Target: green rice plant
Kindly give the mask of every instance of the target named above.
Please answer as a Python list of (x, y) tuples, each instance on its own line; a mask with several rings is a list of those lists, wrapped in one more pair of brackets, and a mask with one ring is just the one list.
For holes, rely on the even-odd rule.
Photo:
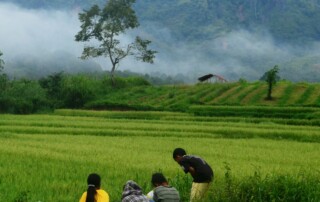
[(151, 111), (102, 111), (82, 110), (74, 110), (64, 109), (54, 110), (54, 114), (58, 115), (67, 116), (74, 116), (95, 117), (112, 118), (133, 119), (160, 119), (169, 115), (177, 117), (178, 116), (186, 116), (186, 114), (178, 112), (171, 112)]
[(208, 101), (207, 104), (215, 104), (219, 103), (219, 101), (217, 101), (225, 96), (224, 94), (229, 91), (229, 90), (234, 88), (234, 87), (238, 85), (237, 83), (230, 83), (226, 84), (220, 84), (217, 86), (219, 89), (217, 92), (216, 90), (212, 96), (212, 100)]
[(218, 93), (220, 90), (221, 85), (219, 88), (218, 84), (214, 85), (211, 85), (207, 87), (211, 90), (211, 93), (209, 93), (206, 95), (204, 95), (201, 99), (200, 97), (200, 101), (207, 104), (207, 103), (213, 99), (214, 99), (215, 95), (218, 94)]
[(274, 107), (268, 106), (270, 107), (262, 106), (202, 106), (198, 105), (189, 107), (189, 111), (196, 115), (205, 116), (228, 116), (251, 117), (255, 117), (288, 118), (286, 119), (293, 118), (305, 118), (311, 114), (319, 111), (319, 108), (293, 107)]
[(168, 179), (170, 185), (176, 188), (179, 192), (180, 196), (180, 200), (183, 201), (188, 201), (190, 198), (190, 192), (192, 183), (192, 179), (189, 175), (181, 174), (183, 173), (178, 173), (173, 177)]
[(243, 100), (249, 93), (257, 90), (260, 86), (257, 84), (253, 84), (251, 85), (247, 85), (247, 86), (241, 93), (240, 91), (237, 97), (235, 102), (239, 104), (243, 101)]
[[(197, 154), (205, 158), (215, 171), (215, 180), (210, 191), (209, 198), (221, 195), (218, 187), (223, 187), (224, 169), (224, 162), (229, 162), (234, 175), (243, 180), (254, 171), (251, 167), (255, 165), (261, 167), (261, 173), (266, 174), (272, 171), (287, 173), (295, 173), (303, 167), (308, 168), (305, 173), (313, 173), (312, 169), (318, 169), (320, 162), (316, 159), (319, 154), (317, 144), (255, 139), (250, 140), (230, 139), (195, 138), (156, 136), (151, 137), (139, 136), (132, 137), (128, 136), (97, 136), (83, 135), (79, 136), (54, 134), (49, 135), (41, 134), (15, 134), (9, 138), (0, 137), (2, 145), (0, 149), (0, 189), (7, 191), (0, 193), (0, 201), (13, 201), (22, 192), (28, 190), (28, 201), (77, 201), (82, 193), (86, 188), (86, 177), (91, 172), (101, 173), (102, 179), (102, 187), (110, 193), (111, 201), (120, 201), (122, 185), (129, 179), (137, 181), (144, 189), (145, 194), (151, 189), (149, 182), (151, 175), (155, 170), (161, 169), (168, 178), (170, 183), (179, 190), (183, 198), (188, 199), (190, 192), (191, 179), (189, 175), (184, 175), (178, 164), (172, 158), (172, 148), (182, 145), (191, 153)], [(141, 148), (146, 152), (141, 152)]]
[[(319, 142), (320, 134), (320, 128), (312, 126), (286, 125), (276, 124), (274, 123), (282, 123), (287, 124), (288, 121), (280, 119), (242, 119), (236, 118), (223, 120), (215, 118), (206, 119), (199, 121), (196, 119), (184, 119), (189, 117), (182, 113), (178, 113), (152, 112), (148, 113), (144, 112), (98, 112), (80, 111), (63, 111), (62, 109), (61, 113), (69, 116), (50, 116), (46, 115), (16, 116), (4, 115), (0, 121), (0, 131), (3, 133), (11, 133), (20, 134), (24, 133), (31, 134), (60, 134), (81, 135), (104, 136), (159, 136), (176, 137), (227, 138), (251, 138), (280, 139), (284, 139), (303, 142)], [(298, 119), (290, 124), (300, 124)], [(75, 118), (71, 115), (77, 115)], [(127, 120), (124, 116), (128, 116)]]
[[(177, 147), (184, 147), (189, 153), (204, 157), (214, 170), (215, 174), (215, 179), (209, 191), (207, 201), (231, 201), (235, 199), (242, 201), (250, 201), (250, 198), (263, 201), (271, 199), (292, 200), (289, 195), (296, 193), (295, 198), (304, 201), (318, 201), (319, 179), (320, 155), (318, 147), (320, 134), (319, 126), (306, 125), (317, 119), (290, 119), (247, 117), (212, 117), (194, 116), (188, 113), (123, 111), (57, 110), (54, 114), (22, 115), (0, 115), (0, 190), (7, 190), (0, 193), (0, 201), (26, 200), (31, 201), (78, 201), (80, 196), (86, 189), (86, 178), (89, 173), (94, 172), (100, 173), (103, 179), (102, 186), (110, 195), (112, 201), (120, 201), (123, 184), (130, 179), (137, 181), (146, 193), (151, 189), (150, 178), (153, 172), (161, 170), (167, 177), (170, 183), (178, 189), (184, 201), (188, 200), (190, 192), (191, 180), (190, 175), (185, 175), (178, 164), (172, 158), (172, 150)], [(287, 112), (294, 111), (302, 112), (303, 108), (286, 108)], [(275, 111), (282, 110), (272, 107), (262, 109)], [(314, 108), (308, 108), (304, 113), (313, 112)], [(226, 169), (229, 174), (226, 179)]]
[(267, 86), (265, 85), (261, 85), (261, 86), (250, 99), (251, 100), (248, 100), (246, 104), (249, 105), (261, 105), (261, 99), (262, 101), (265, 97), (265, 95), (267, 91)]
[(228, 94), (226, 91), (225, 95), (220, 97), (218, 102), (222, 104), (228, 104), (230, 103), (231, 97), (238, 95), (236, 94), (242, 91), (246, 86), (247, 85), (240, 85), (238, 86), (234, 86), (230, 91), (229, 89)]
[(197, 88), (198, 86), (197, 91), (190, 95), (189, 99), (191, 104), (203, 104), (204, 102), (204, 98), (212, 93), (212, 92), (215, 88), (215, 85), (209, 84), (205, 83), (207, 84), (199, 84), (198, 83)]
[(290, 98), (290, 97), (294, 91), (295, 85), (289, 84), (291, 85), (288, 85), (285, 89), (278, 102), (278, 105), (282, 106), (286, 104)]
[(315, 90), (315, 86), (313, 85), (309, 85), (307, 89), (305, 91), (300, 97), (295, 104), (299, 105), (303, 105), (310, 97), (311, 95)]
[(284, 175), (272, 174), (262, 177), (260, 171), (256, 171), (254, 175), (249, 177), (247, 180), (243, 180), (239, 186), (239, 190), (237, 195), (240, 201), (316, 201), (320, 200), (320, 182), (318, 177), (301, 174), (296, 177), (291, 175)]
[(242, 177), (240, 178), (233, 175), (230, 165), (226, 163), (225, 169), (226, 169), (224, 178), (225, 182), (222, 186), (215, 189), (213, 196), (213, 201), (224, 201), (228, 202), (249, 201), (297, 201), (318, 201), (320, 198), (320, 192), (319, 190), (320, 186), (319, 175), (315, 174), (307, 174), (303, 172), (299, 172), (298, 174), (282, 174), (270, 173), (266, 175), (262, 174), (259, 169), (255, 170), (253, 175)]

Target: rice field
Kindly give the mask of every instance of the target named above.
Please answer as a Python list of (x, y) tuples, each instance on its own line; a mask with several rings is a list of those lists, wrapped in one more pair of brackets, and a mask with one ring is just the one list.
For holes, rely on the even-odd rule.
[(187, 198), (189, 186), (190, 176), (184, 174), (181, 169), (172, 158), (172, 152), (175, 147), (184, 147), (188, 153), (201, 156), (211, 165), (215, 173), (215, 180), (210, 190), (210, 194), (216, 194), (225, 183), (226, 163), (231, 168), (233, 176), (238, 180), (244, 179), (258, 171), (263, 175), (274, 174), (286, 174), (294, 176), (304, 173), (320, 179), (320, 126), (306, 123), (310, 120), (304, 120), (296, 119), (294, 124), (287, 124), (286, 119), (247, 117), (204, 117), (186, 113), (164, 112), (107, 111), (63, 110), (58, 110), (51, 114), (23, 115), (12, 115), (4, 114), (0, 115), (0, 201), (59, 201), (63, 202), (78, 201), (81, 195), (86, 189), (86, 178), (89, 173), (96, 172), (102, 176), (102, 186), (110, 195), (111, 201), (120, 201), (123, 184), (130, 179), (135, 180), (147, 193), (151, 188), (150, 179), (153, 172), (161, 171), (169, 178), (169, 182), (179, 190), (183, 199)]

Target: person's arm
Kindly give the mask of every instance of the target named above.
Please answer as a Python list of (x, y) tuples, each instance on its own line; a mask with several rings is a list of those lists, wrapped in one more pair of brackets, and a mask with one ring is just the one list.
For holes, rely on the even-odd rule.
[(192, 176), (193, 177), (195, 177), (196, 173), (195, 169), (193, 167), (189, 166), (188, 171)]
[(156, 191), (154, 191), (153, 196), (153, 200), (154, 202), (158, 202), (159, 200), (158, 196)]

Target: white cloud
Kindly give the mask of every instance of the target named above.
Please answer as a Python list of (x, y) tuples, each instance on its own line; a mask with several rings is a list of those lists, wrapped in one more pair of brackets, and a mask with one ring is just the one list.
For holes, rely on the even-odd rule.
[(51, 10), (41, 10), (23, 9), (12, 4), (0, 4), (0, 25), (1, 29), (0, 34), (0, 40), (1, 48), (5, 54), (5, 57), (12, 58), (19, 54), (23, 54), (42, 55), (43, 53), (52, 52), (58, 50), (63, 50), (71, 53), (78, 54), (81, 52), (81, 45), (76, 43), (74, 40), (74, 36), (79, 28), (79, 23), (77, 19), (77, 14)]

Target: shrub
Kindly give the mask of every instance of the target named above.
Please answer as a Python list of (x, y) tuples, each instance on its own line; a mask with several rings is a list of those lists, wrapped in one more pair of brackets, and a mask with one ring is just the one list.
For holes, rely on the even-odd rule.
[(39, 85), (40, 83), (41, 87), (45, 89), (47, 93), (48, 98), (49, 98), (55, 107), (59, 107), (62, 106), (62, 101), (61, 103), (62, 97), (62, 88), (63, 76), (64, 78), (63, 72), (59, 72), (48, 76), (39, 80)]
[(128, 87), (139, 86), (147, 86), (151, 84), (145, 79), (141, 77), (129, 77), (125, 78), (121, 77), (116, 77), (114, 78), (115, 82), (115, 86), (112, 86), (112, 82), (110, 77), (105, 77), (103, 80), (103, 84), (105, 87), (110, 89), (111, 88), (119, 89)]
[(92, 100), (95, 96), (97, 91), (97, 87), (99, 87), (97, 84), (95, 79), (91, 79), (90, 77), (82, 75), (72, 75), (74, 76), (70, 76), (64, 77), (62, 85), (62, 95), (64, 99), (64, 103), (66, 107), (75, 108), (79, 108), (83, 107), (86, 103)]
[(320, 201), (320, 176), (315, 174), (314, 176), (304, 174), (304, 172), (301, 172), (296, 175), (280, 174), (272, 173), (274, 174), (268, 174), (264, 177), (259, 170), (256, 170), (252, 176), (248, 176), (243, 178), (239, 180), (232, 176), (231, 169), (226, 163), (225, 184), (215, 190), (214, 196), (214, 201), (226, 201), (230, 202), (245, 201), (262, 201), (266, 202), (270, 201), (293, 201), (291, 202), (300, 201)]
[(37, 83), (39, 82), (28, 80), (23, 79), (19, 80), (15, 80), (10, 82), (0, 98), (0, 111), (8, 113), (27, 114), (32, 113), (43, 110), (47, 110), (51, 108), (49, 102), (46, 97), (46, 93), (44, 89)]

